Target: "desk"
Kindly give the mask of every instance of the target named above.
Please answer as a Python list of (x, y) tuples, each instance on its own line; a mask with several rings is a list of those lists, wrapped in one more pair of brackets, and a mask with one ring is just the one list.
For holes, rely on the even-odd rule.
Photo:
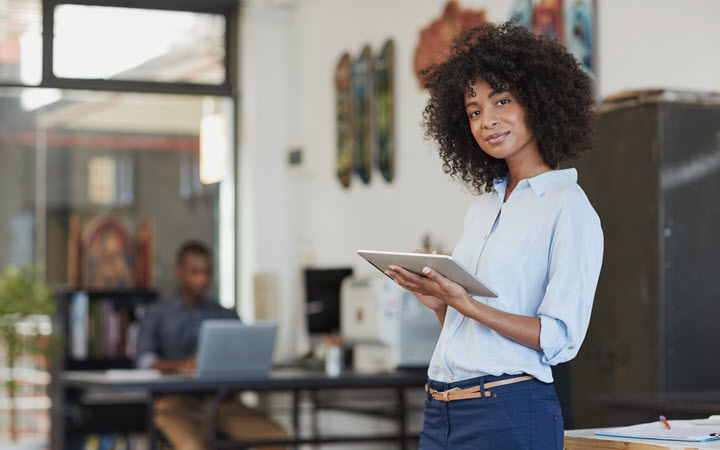
[[(586, 429), (582, 430), (570, 430), (565, 432), (564, 444), (563, 450), (592, 450), (604, 449), (643, 450), (660, 450), (664, 449), (681, 450), (710, 449), (720, 449), (720, 441), (696, 442), (690, 442), (644, 439), (635, 439), (622, 437), (600, 436), (594, 433), (600, 429)], [(708, 419), (701, 419), (688, 422), (692, 423), (703, 424), (717, 423), (717, 421), (708, 422)]]
[[(348, 442), (392, 441), (401, 443), (401, 448), (405, 449), (409, 441), (418, 439), (418, 435), (408, 435), (406, 427), (405, 397), (404, 388), (422, 388), (426, 380), (426, 370), (397, 371), (383, 374), (368, 374), (344, 373), (337, 377), (329, 377), (323, 372), (312, 372), (295, 369), (274, 370), (265, 376), (197, 378), (191, 375), (166, 375), (158, 378), (136, 379), (108, 379), (104, 372), (76, 371), (67, 371), (62, 373), (62, 381), (66, 386), (78, 389), (100, 388), (115, 391), (146, 391), (151, 395), (148, 404), (148, 436), (152, 447), (157, 444), (157, 437), (152, 424), (153, 401), (157, 396), (169, 393), (205, 393), (213, 395), (213, 407), (210, 412), (209, 421), (213, 448), (242, 448), (261, 445), (291, 445)], [(377, 389), (380, 388), (394, 389), (395, 393), (396, 410), (389, 414), (397, 420), (398, 432), (393, 434), (370, 436), (340, 436), (301, 438), (299, 434), (299, 407), (300, 393), (304, 391), (314, 392), (330, 389)], [(292, 418), (294, 437), (286, 441), (250, 441), (241, 443), (216, 440), (214, 414), (224, 397), (238, 391), (291, 391), (293, 396)]]

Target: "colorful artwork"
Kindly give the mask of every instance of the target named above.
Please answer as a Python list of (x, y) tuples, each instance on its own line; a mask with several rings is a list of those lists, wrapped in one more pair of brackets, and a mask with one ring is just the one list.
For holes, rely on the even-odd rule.
[(562, 12), (562, 0), (542, 0), (534, 7), (533, 14), (533, 32), (539, 35), (544, 35), (564, 43)]
[(352, 64), (351, 78), (352, 84), (353, 126), (353, 145), (354, 149), (353, 164), (355, 171), (366, 185), (370, 182), (372, 170), (373, 147), (371, 111), (372, 61), (370, 46), (364, 46), (360, 56)]
[(436, 19), (420, 32), (420, 39), (416, 47), (414, 61), (414, 67), (420, 87), (424, 89), (422, 76), (420, 72), (433, 64), (446, 58), (452, 41), (461, 30), (480, 25), (486, 21), (485, 12), (481, 10), (461, 9), (455, 0), (451, 0), (446, 4), (442, 16)]
[(97, 218), (85, 227), (82, 237), (82, 287), (89, 289), (122, 289), (131, 288), (133, 284), (132, 273), (130, 268), (129, 245), (127, 235), (122, 225), (113, 219), (109, 218)]
[(516, 0), (512, 8), (510, 16), (510, 20), (515, 20), (522, 26), (532, 31), (532, 0)]
[(353, 136), (352, 105), (351, 74), (351, 59), (349, 53), (344, 53), (341, 57), (337, 65), (335, 73), (336, 105), (336, 148), (337, 152), (336, 173), (341, 185), (347, 189), (350, 185), (353, 169)]
[(394, 126), (394, 44), (393, 40), (388, 40), (376, 58), (374, 64), (375, 102), (374, 106), (375, 114), (376, 160), (377, 167), (385, 180), (391, 182), (394, 176), (394, 155), (395, 151)]
[(595, 79), (594, 54), (594, 22), (595, 0), (516, 0), (510, 12), (510, 18), (517, 20), (519, 24), (529, 28), (536, 34), (548, 36), (563, 43), (569, 52), (573, 54), (593, 80)]
[(134, 248), (133, 257), (134, 287), (137, 289), (148, 289), (152, 286), (153, 268), (154, 239), (155, 225), (154, 219), (146, 219), (137, 227), (134, 237)]
[(564, 13), (565, 35), (565, 42), (568, 49), (584, 67), (590, 75), (594, 78), (595, 68), (593, 62), (593, 36), (594, 32), (593, 25), (594, 0), (566, 0)]

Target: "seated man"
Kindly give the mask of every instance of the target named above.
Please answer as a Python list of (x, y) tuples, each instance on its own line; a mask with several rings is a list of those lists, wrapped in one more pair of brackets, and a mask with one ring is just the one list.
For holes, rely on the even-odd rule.
[[(141, 322), (136, 363), (139, 368), (153, 368), (165, 373), (186, 372), (194, 370), (196, 362), (196, 349), (201, 322), (206, 319), (239, 319), (235, 312), (222, 307), (214, 300), (207, 298), (206, 293), (212, 282), (213, 274), (211, 252), (206, 246), (198, 242), (187, 242), (178, 251), (175, 273), (179, 286), (177, 293), (168, 299), (153, 305)], [(207, 448), (208, 428), (205, 420), (211, 399), (188, 395), (167, 395), (156, 400), (154, 422), (157, 427), (177, 450), (203, 450)], [(286, 439), (286, 434), (281, 427), (260, 413), (248, 408), (233, 396), (222, 404), (218, 412), (216, 428), (236, 440), (262, 439)]]

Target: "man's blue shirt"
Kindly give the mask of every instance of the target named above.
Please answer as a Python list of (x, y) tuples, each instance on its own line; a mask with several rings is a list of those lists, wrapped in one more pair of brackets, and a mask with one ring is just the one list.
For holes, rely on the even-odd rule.
[(156, 359), (180, 360), (189, 358), (196, 353), (200, 326), (204, 319), (239, 319), (234, 311), (224, 308), (213, 299), (203, 299), (198, 306), (193, 307), (177, 295), (164, 300), (160, 301), (151, 307), (141, 322), (137, 345), (137, 354), (136, 365), (140, 368), (150, 368)]

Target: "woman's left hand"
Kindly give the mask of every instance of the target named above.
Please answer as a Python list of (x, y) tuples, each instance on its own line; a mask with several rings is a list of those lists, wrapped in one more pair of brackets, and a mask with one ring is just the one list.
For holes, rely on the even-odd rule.
[(413, 292), (417, 292), (426, 295), (434, 296), (460, 312), (464, 306), (468, 304), (469, 298), (466, 290), (458, 284), (440, 274), (433, 269), (426, 267), (423, 271), (427, 277), (422, 277), (395, 265), (391, 265), (386, 273), (394, 279), (397, 284)]

